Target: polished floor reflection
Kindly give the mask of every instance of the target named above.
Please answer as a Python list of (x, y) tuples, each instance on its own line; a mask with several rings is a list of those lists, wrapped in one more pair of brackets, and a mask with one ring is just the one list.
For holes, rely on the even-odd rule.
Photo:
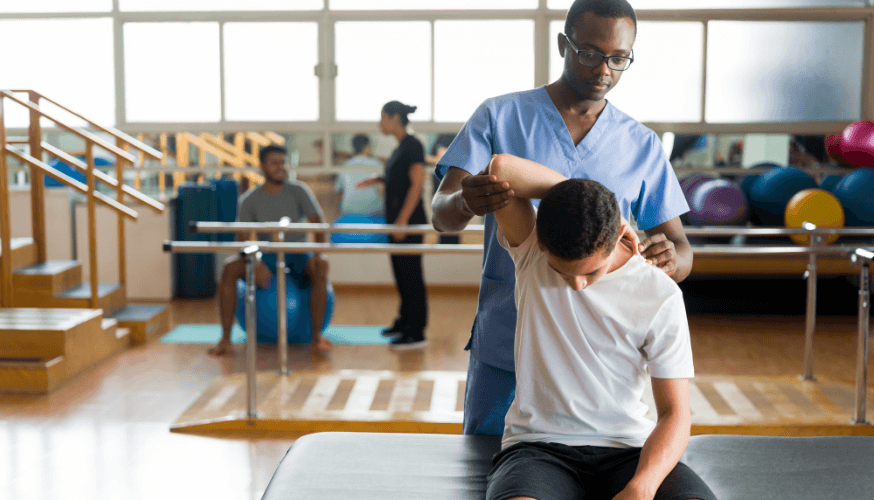
[[(233, 357), (215, 359), (206, 355), (207, 345), (149, 343), (117, 354), (99, 366), (72, 379), (49, 395), (0, 395), (0, 498), (13, 500), (120, 499), (259, 499), (284, 453), (299, 434), (282, 433), (254, 436), (231, 432), (209, 437), (169, 432), (170, 426), (220, 377), (244, 371), (243, 347), (239, 345)], [(690, 320), (697, 375), (702, 376), (795, 377), (803, 367), (804, 317), (741, 318), (718, 316), (692, 316)], [(293, 370), (328, 374), (342, 370), (439, 371), (465, 371), (468, 357), (463, 350), (475, 312), (476, 290), (435, 291), (428, 295), (431, 307), (430, 344), (424, 351), (395, 353), (386, 346), (339, 345), (326, 359), (313, 359), (308, 348), (293, 346), (288, 355)], [(816, 338), (816, 373), (821, 381), (852, 384), (855, 376), (855, 318), (820, 318)], [(392, 291), (365, 288), (337, 291), (335, 324), (389, 324), (397, 311), (397, 297)], [(174, 323), (216, 322), (217, 310), (214, 300), (177, 301), (173, 305)], [(267, 372), (276, 369), (276, 348), (262, 345), (258, 353), (258, 369)], [(874, 373), (874, 359), (869, 360), (869, 373)]]

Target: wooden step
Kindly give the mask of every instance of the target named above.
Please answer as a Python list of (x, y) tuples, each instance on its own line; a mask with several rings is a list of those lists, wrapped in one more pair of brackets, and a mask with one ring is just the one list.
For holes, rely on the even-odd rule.
[(61, 261), (49, 261), (30, 265), (16, 270), (13, 274), (13, 287), (15, 296), (25, 296), (29, 295), (52, 296), (81, 284), (82, 280), (82, 265), (76, 260), (63, 260)]
[(78, 338), (99, 327), (103, 311), (86, 309), (0, 309), (0, 358), (23, 358), (27, 359), (52, 358), (63, 355), (67, 352), (68, 342), (71, 338)]
[(131, 342), (134, 344), (140, 344), (146, 342), (149, 338), (163, 336), (169, 329), (169, 309), (163, 305), (135, 305), (129, 304), (107, 315), (109, 318), (113, 318), (117, 320), (120, 327), (127, 328), (131, 331)]
[(48, 393), (62, 383), (66, 378), (66, 361), (63, 355), (54, 358), (40, 359), (0, 359), (0, 391), (7, 392), (36, 393)]
[[(27, 293), (14, 293), (12, 302), (14, 307), (25, 308), (90, 308), (91, 288), (89, 283), (82, 283), (64, 290), (56, 294), (40, 293), (34, 291)], [(123, 307), (126, 301), (126, 292), (124, 286), (116, 283), (100, 283), (98, 287), (98, 307), (106, 311), (113, 311)]]
[[(37, 262), (36, 246), (32, 238), (27, 237), (25, 238), (11, 238), (10, 243), (12, 258), (12, 269), (14, 270), (31, 265)], [(2, 258), (2, 247), (0, 247), (0, 258)]]
[(0, 309), (0, 392), (46, 393), (83, 370), (130, 346), (130, 329), (121, 327), (116, 319), (103, 318), (102, 310), (80, 309)]

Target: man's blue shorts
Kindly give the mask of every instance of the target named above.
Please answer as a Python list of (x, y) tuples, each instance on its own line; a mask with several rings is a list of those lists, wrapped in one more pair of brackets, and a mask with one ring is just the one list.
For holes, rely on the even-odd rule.
[[(297, 284), (298, 288), (307, 288), (310, 284), (308, 276), (306, 274), (306, 265), (313, 253), (285, 253), (285, 260), (288, 278), (292, 280)], [(268, 268), (274, 276), (277, 274), (277, 254), (273, 253), (264, 253), (262, 256), (262, 261)]]

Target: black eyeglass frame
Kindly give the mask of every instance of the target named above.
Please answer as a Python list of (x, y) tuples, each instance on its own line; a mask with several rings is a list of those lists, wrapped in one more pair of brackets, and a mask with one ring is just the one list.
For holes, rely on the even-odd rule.
[[(608, 56), (595, 51), (578, 49), (566, 34), (561, 33), (565, 38), (572, 49), (576, 52), (578, 61), (583, 65), (589, 67), (597, 67), (605, 61), (607, 61), (607, 67), (613, 71), (625, 71), (630, 68), (631, 64), (634, 62), (633, 51), (633, 48), (630, 56)], [(595, 54), (601, 57), (601, 59), (597, 64), (591, 65), (582, 62), (580, 53)], [(624, 69), (616, 69), (611, 66), (609, 60), (612, 58), (619, 58), (628, 60), (628, 66)]]

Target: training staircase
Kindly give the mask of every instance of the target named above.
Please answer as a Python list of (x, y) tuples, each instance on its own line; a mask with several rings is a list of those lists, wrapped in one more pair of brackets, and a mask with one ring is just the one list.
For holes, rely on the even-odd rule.
[[(156, 211), (165, 210), (162, 204), (115, 180), (123, 178), (124, 164), (137, 158), (126, 150), (131, 147), (155, 159), (161, 159), (161, 153), (115, 129), (100, 126), (34, 91), (0, 91), (0, 392), (48, 393), (78, 373), (129, 347), (165, 333), (169, 326), (169, 312), (164, 305), (127, 305), (125, 285), (125, 249), (124, 226), (125, 218), (136, 218), (138, 214), (123, 203), (127, 196)], [(43, 184), (45, 174), (86, 195), (88, 203), (90, 281), (82, 282), (82, 263), (73, 260), (53, 261), (46, 258), (46, 235)], [(113, 209), (118, 213), (119, 283), (99, 283), (98, 274), (95, 205), (97, 201)], [(11, 238), (8, 159), (13, 158), (30, 167), (32, 221), (32, 238)], [(84, 162), (42, 141), (40, 119), (49, 119), (65, 130), (82, 138), (87, 145)], [(32, 116), (28, 137), (8, 137), (3, 126), (3, 105), (11, 102), (27, 108)], [(47, 101), (85, 121), (93, 128), (116, 139), (115, 145), (86, 130), (73, 127), (39, 107), (40, 100)], [(113, 178), (95, 169), (92, 148), (97, 146), (116, 154), (117, 176)], [(52, 155), (87, 174), (87, 183), (80, 182), (53, 168), (43, 161), (43, 155)], [(115, 188), (117, 195), (114, 199), (95, 190), (95, 179)]]

